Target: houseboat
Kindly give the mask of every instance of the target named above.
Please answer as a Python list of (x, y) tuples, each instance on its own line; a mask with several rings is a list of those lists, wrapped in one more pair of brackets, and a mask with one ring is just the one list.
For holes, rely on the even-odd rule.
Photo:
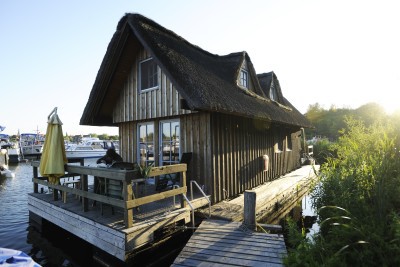
[[(139, 14), (128, 14), (120, 20), (115, 33), (108, 47), (80, 121), (80, 125), (105, 126), (115, 126), (119, 128), (121, 156), (128, 162), (154, 162), (155, 167), (179, 163), (182, 153), (192, 153), (193, 164), (188, 171), (189, 177), (204, 187), (214, 203), (239, 195), (247, 190), (277, 178), (300, 167), (302, 150), (302, 128), (312, 127), (309, 121), (285, 98), (277, 76), (274, 71), (258, 74), (254, 68), (249, 54), (245, 51), (233, 53), (222, 56), (212, 54), (192, 44), (180, 36), (151, 20)], [(152, 149), (148, 154), (143, 147)]]

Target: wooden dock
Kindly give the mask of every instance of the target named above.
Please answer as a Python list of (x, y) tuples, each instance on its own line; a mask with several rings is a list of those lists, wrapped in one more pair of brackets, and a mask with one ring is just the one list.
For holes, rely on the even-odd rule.
[[(257, 220), (263, 220), (267, 217), (267, 223), (272, 224), (277, 224), (278, 222), (277, 218), (282, 217), (285, 213), (291, 209), (292, 205), (304, 196), (309, 190), (312, 182), (315, 181), (316, 177), (315, 171), (319, 170), (319, 165), (305, 165), (300, 168), (284, 175), (276, 180), (271, 181), (252, 189), (257, 193), (257, 201), (256, 212)], [(240, 194), (238, 197), (226, 200), (213, 205), (211, 208), (211, 214), (213, 219), (217, 219), (240, 222), (243, 221), (244, 207), (244, 194)], [(204, 213), (208, 212), (206, 208), (202, 210), (198, 211)]]
[(180, 254), (175, 260), (172, 266), (283, 266), (282, 259), (287, 253), (283, 236), (276, 234), (270, 234), (254, 232), (248, 229), (238, 222), (230, 222), (219, 220), (204, 220), (196, 230)]

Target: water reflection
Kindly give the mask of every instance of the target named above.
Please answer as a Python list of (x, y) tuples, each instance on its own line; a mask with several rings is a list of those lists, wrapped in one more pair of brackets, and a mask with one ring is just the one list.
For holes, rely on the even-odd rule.
[(319, 226), (317, 223), (317, 218), (315, 210), (312, 208), (310, 196), (309, 195), (305, 195), (286, 215), (280, 218), (279, 223), (282, 227), (285, 233), (285, 229), (287, 228), (286, 224), (286, 220), (289, 218), (293, 219), (297, 224), (299, 231), (304, 229), (308, 238), (312, 239), (312, 235), (319, 231)]

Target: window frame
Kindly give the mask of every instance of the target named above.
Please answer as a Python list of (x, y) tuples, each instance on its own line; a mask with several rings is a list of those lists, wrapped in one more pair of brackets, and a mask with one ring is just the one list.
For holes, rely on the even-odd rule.
[[(242, 68), (240, 72), (239, 82), (242, 87), (248, 89), (249, 89), (249, 75), (248, 71)], [(245, 82), (246, 84), (243, 83)], [(243, 75), (244, 74), (246, 75)]]
[(285, 150), (288, 151), (292, 151), (293, 149), (293, 142), (290, 132), (286, 137), (286, 139), (285, 144), (286, 142)]
[[(137, 150), (137, 161), (140, 165), (144, 163), (148, 166), (149, 162), (155, 164), (155, 141), (156, 143), (155, 137), (156, 139), (155, 132), (155, 123), (153, 122), (147, 122), (145, 123), (139, 123), (137, 126), (137, 140), (136, 144), (138, 149)], [(143, 127), (141, 126), (146, 126), (146, 136), (148, 135), (148, 131), (147, 127), (152, 125), (153, 129), (153, 139), (151, 142), (147, 141), (148, 140), (142, 142), (141, 140), (141, 136), (140, 127)], [(141, 151), (141, 144), (144, 144), (146, 148), (146, 158), (144, 162), (142, 162)], [(151, 143), (153, 148), (153, 159), (150, 159), (149, 155), (147, 151), (151, 151), (152, 150), (148, 149), (149, 145), (147, 144)]]
[[(142, 93), (158, 89), (159, 87), (159, 70), (158, 66), (152, 56), (143, 60), (139, 61), (138, 66), (138, 85), (139, 93)], [(156, 66), (156, 74), (155, 72), (157, 82), (156, 86), (151, 87), (143, 89), (142, 86), (142, 64), (147, 62), (149, 61), (153, 61), (153, 62)]]
[(277, 129), (274, 135), (274, 153), (282, 153), (284, 148), (283, 145), (284, 140), (280, 138), (279, 130), (278, 132)]
[[(159, 152), (160, 157), (159, 160), (160, 166), (165, 166), (164, 163), (165, 162), (177, 164), (179, 163), (181, 155), (181, 148), (179, 144), (180, 144), (181, 139), (180, 134), (180, 130), (181, 124), (179, 119), (172, 119), (170, 120), (161, 120), (159, 123), (159, 138), (160, 154)], [(173, 143), (175, 148), (176, 144), (176, 142), (175, 142), (171, 139), (169, 140), (165, 139), (164, 141), (163, 136), (163, 132), (164, 130), (163, 125), (166, 124), (170, 124), (171, 127), (174, 122), (175, 123), (175, 127), (178, 127), (178, 138), (175, 138), (175, 140), (178, 140), (178, 155), (176, 160), (171, 160), (171, 153), (170, 156), (170, 160), (164, 160), (164, 144), (170, 144), (170, 148)], [(171, 133), (175, 132), (176, 134), (176, 128), (174, 132), (172, 129), (173, 128), (169, 128)]]
[(275, 87), (276, 86), (272, 86), (270, 89), (269, 96), (270, 100), (277, 102), (278, 102), (278, 96), (277, 91)]

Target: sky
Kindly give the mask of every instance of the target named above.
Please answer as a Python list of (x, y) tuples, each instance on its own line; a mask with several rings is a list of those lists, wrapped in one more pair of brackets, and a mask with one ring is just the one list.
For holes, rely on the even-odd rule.
[(1, 102), (0, 125), (7, 127), (2, 133), (12, 134), (38, 131), (45, 133), (47, 125), (47, 117), (56, 106), (62, 123), (64, 134), (73, 135), (94, 133), (114, 135), (118, 133), (118, 127), (95, 127), (78, 125), (101, 63), (118, 22), (125, 13), (140, 13), (176, 33), (195, 45), (214, 54), (224, 55), (235, 52), (247, 51), (257, 73), (274, 71), (280, 82), (283, 94), (300, 112), (305, 113), (310, 104), (319, 103), (322, 107), (355, 108), (371, 102), (379, 103), (389, 114), (399, 108), (398, 92), (400, 88), (400, 15), (400, 1), (381, 0), (377, 1), (362, 0), (262, 0), (258, 1), (214, 0), (125, 1), (121, 0), (106, 1), (76, 0), (63, 1), (29, 0), (0, 0), (0, 96)]

